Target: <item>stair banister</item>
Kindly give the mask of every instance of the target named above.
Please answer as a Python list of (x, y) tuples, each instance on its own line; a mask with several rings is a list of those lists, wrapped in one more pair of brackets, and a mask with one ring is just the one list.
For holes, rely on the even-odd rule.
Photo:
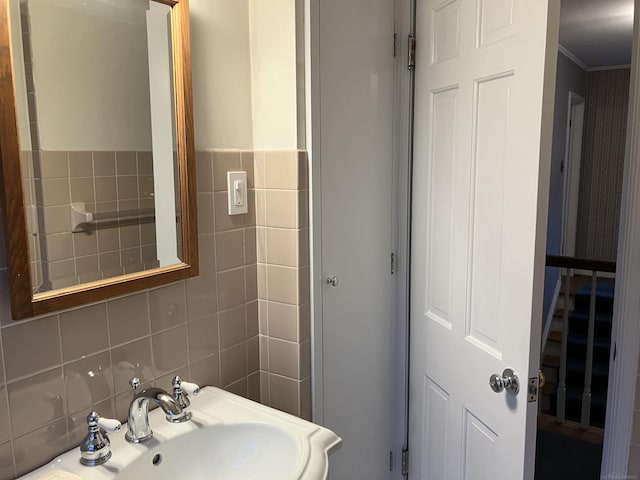
[(582, 397), (580, 417), (582, 428), (590, 427), (593, 395), (592, 389), (593, 381), (593, 363), (595, 336), (596, 305), (598, 272), (616, 273), (616, 263), (614, 262), (574, 257), (554, 255), (546, 255), (546, 266), (560, 268), (564, 277), (564, 292), (562, 296), (564, 305), (562, 312), (562, 325), (556, 406), (556, 417), (558, 422), (564, 423), (567, 415), (567, 367), (569, 320), (571, 278), (577, 273), (584, 274), (588, 271), (591, 275), (591, 291), (589, 299), (589, 316), (588, 320), (586, 357), (584, 367), (584, 387)]
[(584, 384), (584, 389), (582, 401), (581, 424), (583, 428), (588, 428), (590, 424), (591, 400), (592, 400), (591, 389), (593, 361), (594, 338), (595, 328), (596, 304), (597, 282), (597, 273), (594, 269), (592, 275), (589, 316), (587, 344)]
[(569, 323), (570, 282), (570, 279), (573, 275), (573, 269), (568, 269), (565, 273), (565, 282), (563, 308), (562, 326), (561, 349), (559, 377), (559, 381), (557, 395), (557, 419), (560, 423), (565, 421), (566, 387), (566, 373), (567, 351)]

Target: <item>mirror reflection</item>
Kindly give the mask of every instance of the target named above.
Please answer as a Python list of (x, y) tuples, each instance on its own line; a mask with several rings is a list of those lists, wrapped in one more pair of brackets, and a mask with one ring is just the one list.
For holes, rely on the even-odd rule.
[(11, 27), (25, 202), (33, 294), (181, 263), (182, 257), (179, 222), (179, 200), (171, 46), (171, 8), (167, 5), (147, 0), (11, 0)]

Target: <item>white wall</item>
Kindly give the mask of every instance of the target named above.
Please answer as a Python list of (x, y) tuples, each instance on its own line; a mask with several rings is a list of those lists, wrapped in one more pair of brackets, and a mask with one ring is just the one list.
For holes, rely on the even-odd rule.
[(298, 138), (296, 58), (296, 0), (249, 0), (250, 14), (250, 23), (253, 111), (253, 136), (254, 150), (296, 149), (298, 145)]
[[(36, 59), (34, 70), (41, 144), (42, 150), (150, 150), (151, 140), (148, 85), (147, 39), (144, 23), (148, 0), (134, 0), (136, 16), (116, 6), (122, 2), (93, 2), (91, 11), (100, 10), (101, 25), (86, 14), (87, 8), (77, 8), (83, 0), (30, 0), (33, 54)], [(194, 105), (196, 149), (254, 149), (259, 150), (294, 149), (298, 147), (298, 97), (296, 71), (296, 0), (190, 0)]]
[(296, 0), (190, 0), (191, 16), (194, 104), (196, 131), (196, 145), (198, 149), (215, 148), (269, 150), (294, 149), (298, 147), (298, 119), (296, 67)]
[(253, 144), (250, 49), (249, 38), (249, 0), (190, 0), (192, 44), (192, 58), (196, 149), (222, 148), (235, 149), (251, 149)]
[(135, 0), (128, 2), (86, 2), (82, 0), (30, 0), (29, 5), (34, 77), (41, 149), (46, 150), (151, 150), (151, 141), (146, 26), (146, 14), (149, 0)]

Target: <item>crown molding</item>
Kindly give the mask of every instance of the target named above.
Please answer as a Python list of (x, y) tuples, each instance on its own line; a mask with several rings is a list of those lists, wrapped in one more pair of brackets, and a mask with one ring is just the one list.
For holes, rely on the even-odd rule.
[(628, 69), (632, 66), (629, 64), (620, 65), (602, 66), (598, 66), (592, 67), (587, 65), (578, 57), (563, 45), (559, 43), (558, 46), (558, 51), (564, 55), (568, 58), (585, 72), (604, 71), (609, 70)]
[(587, 72), (590, 67), (589, 67), (581, 60), (563, 45), (559, 43), (558, 44), (558, 51), (564, 55), (568, 58), (583, 70)]

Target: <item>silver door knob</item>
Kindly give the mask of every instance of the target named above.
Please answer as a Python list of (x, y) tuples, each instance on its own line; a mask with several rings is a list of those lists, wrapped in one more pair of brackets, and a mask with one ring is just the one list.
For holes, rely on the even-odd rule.
[(505, 390), (509, 393), (516, 394), (519, 392), (519, 382), (518, 377), (515, 371), (509, 368), (508, 368), (503, 371), (502, 376), (495, 374), (491, 375), (489, 382), (491, 387), (494, 392), (499, 393)]
[(339, 281), (338, 277), (334, 276), (330, 277), (329, 276), (326, 280), (326, 283), (334, 287), (338, 286), (339, 282)]

